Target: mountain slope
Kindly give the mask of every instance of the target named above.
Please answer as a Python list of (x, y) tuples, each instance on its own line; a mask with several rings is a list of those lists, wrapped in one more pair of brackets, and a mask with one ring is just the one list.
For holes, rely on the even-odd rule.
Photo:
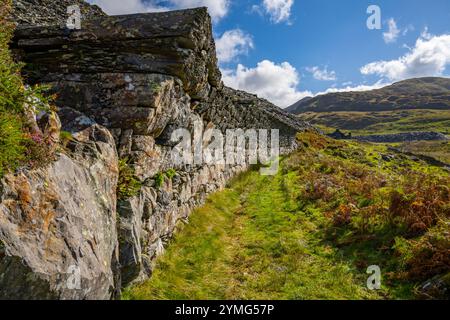
[(296, 109), (300, 106), (307, 103), (314, 98), (312, 97), (306, 97), (302, 99), (285, 109), (285, 111), (293, 113), (295, 113)]
[(384, 111), (414, 109), (437, 109), (446, 110), (450, 109), (450, 79), (444, 78), (430, 77), (405, 80), (383, 88), (364, 92), (344, 92), (327, 94), (308, 99), (303, 99), (285, 110), (297, 114), (307, 112), (325, 112), (348, 111)]

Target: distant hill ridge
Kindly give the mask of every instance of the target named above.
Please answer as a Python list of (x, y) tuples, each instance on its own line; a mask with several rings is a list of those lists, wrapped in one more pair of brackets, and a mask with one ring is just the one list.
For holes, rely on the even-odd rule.
[(287, 108), (286, 111), (297, 114), (308, 112), (365, 111), (384, 111), (414, 109), (437, 109), (446, 110), (450, 109), (450, 78), (428, 77), (426, 78), (418, 78), (401, 81), (383, 88), (369, 91), (332, 93), (318, 96), (311, 98), (305, 98)]

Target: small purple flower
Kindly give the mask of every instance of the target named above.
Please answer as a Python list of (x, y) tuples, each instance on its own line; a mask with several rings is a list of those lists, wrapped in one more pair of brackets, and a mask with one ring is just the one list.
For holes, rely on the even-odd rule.
[(37, 133), (33, 133), (31, 136), (31, 140), (35, 142), (37, 144), (42, 144), (44, 139), (43, 138), (41, 134)]

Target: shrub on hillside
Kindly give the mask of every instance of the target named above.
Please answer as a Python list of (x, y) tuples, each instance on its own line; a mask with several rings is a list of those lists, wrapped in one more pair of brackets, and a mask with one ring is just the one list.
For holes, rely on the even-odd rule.
[(39, 133), (34, 130), (32, 124), (28, 122), (29, 116), (27, 118), (24, 107), (28, 104), (29, 112), (36, 112), (48, 109), (48, 105), (49, 99), (45, 97), (44, 92), (47, 88), (38, 86), (31, 88), (26, 88), (23, 84), (20, 74), (20, 65), (14, 62), (9, 51), (9, 43), (11, 39), (14, 28), (14, 24), (9, 20), (9, 13), (11, 9), (11, 0), (4, 0), (0, 5), (0, 24), (2, 27), (0, 30), (0, 178), (6, 171), (14, 171), (19, 165), (26, 164), (37, 165), (46, 162), (49, 158), (50, 149), (47, 143), (38, 138)]
[(23, 131), (23, 120), (20, 114), (22, 110), (24, 93), (23, 86), (19, 74), (19, 66), (13, 62), (10, 56), (8, 45), (12, 34), (13, 26), (7, 19), (10, 8), (10, 0), (0, 3), (0, 23), (2, 27), (0, 30), (0, 176), (3, 174), (7, 167), (11, 168), (15, 168), (25, 157), (24, 153), (25, 151)]
[(117, 190), (117, 198), (120, 200), (125, 200), (138, 195), (139, 192), (142, 186), (142, 184), (135, 175), (135, 171), (133, 167), (129, 163), (129, 159), (125, 158), (119, 160), (119, 176)]
[(414, 234), (419, 234), (424, 232), (436, 224), (439, 219), (446, 218), (450, 218), (450, 187), (450, 179), (446, 178), (436, 178), (423, 174), (410, 174), (402, 185), (402, 191), (397, 190), (393, 190), (390, 195), (390, 203), (389, 212), (391, 221), (396, 218), (400, 219), (407, 227), (408, 231)]
[(366, 254), (371, 255), (376, 242), (376, 248), (392, 254), (385, 263), (396, 266), (393, 278), (423, 281), (437, 275), (450, 273), (450, 186), (450, 176), (443, 171), (432, 170), (425, 164), (420, 165), (399, 155), (388, 161), (383, 160), (382, 154), (386, 151), (382, 146), (338, 142), (322, 137), (315, 137), (315, 133), (307, 132), (297, 137), (302, 148), (285, 161), (285, 170), (297, 172), (300, 178), (298, 203), (305, 203), (314, 208), (320, 208), (327, 220), (327, 228), (330, 239), (340, 246), (358, 246), (364, 251), (358, 254), (362, 257)]
[(25, 139), (22, 130), (22, 122), (19, 116), (5, 112), (0, 109), (0, 177), (3, 175), (6, 168), (14, 168), (20, 164), (20, 162), (24, 160), (25, 156), (25, 148), (24, 141)]

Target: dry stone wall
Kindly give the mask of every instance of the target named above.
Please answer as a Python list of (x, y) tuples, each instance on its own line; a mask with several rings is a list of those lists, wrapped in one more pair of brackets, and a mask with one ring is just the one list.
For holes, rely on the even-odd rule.
[[(121, 287), (151, 277), (154, 260), (162, 252), (180, 222), (187, 221), (190, 212), (205, 201), (208, 194), (224, 187), (231, 178), (247, 168), (248, 164), (238, 165), (176, 164), (172, 161), (171, 152), (174, 146), (170, 139), (172, 131), (184, 127), (192, 132), (200, 127), (220, 129), (223, 133), (228, 129), (279, 129), (282, 152), (288, 152), (295, 147), (295, 134), (309, 126), (270, 103), (253, 95), (224, 87), (217, 62), (210, 18), (205, 7), (190, 10), (111, 17), (100, 14), (83, 21), (82, 30), (70, 30), (57, 26), (19, 24), (12, 47), (15, 53), (26, 65), (24, 71), (29, 83), (50, 83), (58, 97), (56, 102), (63, 129), (78, 137), (81, 132), (100, 130), (111, 137), (105, 140), (113, 147), (108, 168), (91, 164), (104, 158), (96, 143), (96, 138), (92, 137), (94, 150), (78, 147), (87, 141), (76, 139), (69, 155), (60, 155), (70, 168), (69, 163), (83, 157), (86, 161), (77, 162), (81, 178), (88, 173), (92, 176), (85, 182), (74, 179), (73, 184), (63, 177), (64, 187), (74, 191), (54, 200), (64, 208), (65, 199), (81, 197), (76, 192), (79, 183), (84, 184), (83, 190), (99, 195), (81, 200), (69, 210), (60, 212), (69, 220), (76, 219), (79, 210), (82, 224), (69, 224), (75, 231), (93, 233), (96, 237), (92, 251), (100, 259), (106, 260), (102, 267), (89, 263), (89, 256), (68, 245), (74, 261), (65, 261), (64, 267), (71, 263), (80, 266), (84, 286), (92, 286), (99, 289), (88, 293), (82, 290), (72, 291), (71, 298), (112, 298)], [(45, 298), (68, 298), (62, 280), (52, 280), (63, 271), (57, 256), (53, 260), (39, 255), (31, 258), (48, 266), (50, 275), (41, 274), (37, 265), (29, 264), (29, 273), (35, 273), (40, 282), (48, 286)], [(141, 186), (138, 193), (130, 197), (117, 199), (110, 193), (118, 179), (117, 165), (118, 159), (125, 159), (130, 163)], [(15, 251), (11, 249), (17, 239), (7, 237), (2, 223), (0, 223), (0, 238), (6, 245), (6, 256), (21, 260), (30, 246)], [(109, 221), (94, 227), (82, 226), (92, 218)], [(97, 171), (98, 177), (91, 172), (96, 168), (112, 172), (104, 177)], [(2, 278), (0, 271), (0, 286), (8, 285), (9, 278)], [(95, 277), (91, 273), (101, 274), (103, 280), (87, 281)], [(2, 212), (6, 218), (17, 213), (12, 210)], [(18, 21), (31, 21), (20, 12)], [(110, 206), (97, 207), (98, 201), (106, 201)], [(41, 179), (51, 173), (43, 170)], [(15, 2), (21, 4), (34, 2), (22, 0)], [(34, 197), (42, 197), (42, 189)], [(87, 240), (80, 240), (81, 249)], [(2, 205), (8, 200), (2, 195)], [(63, 227), (55, 224), (56, 231)], [(73, 240), (70, 232), (66, 239)], [(89, 270), (88, 264), (96, 271)], [(4, 260), (0, 260), (0, 270)]]

